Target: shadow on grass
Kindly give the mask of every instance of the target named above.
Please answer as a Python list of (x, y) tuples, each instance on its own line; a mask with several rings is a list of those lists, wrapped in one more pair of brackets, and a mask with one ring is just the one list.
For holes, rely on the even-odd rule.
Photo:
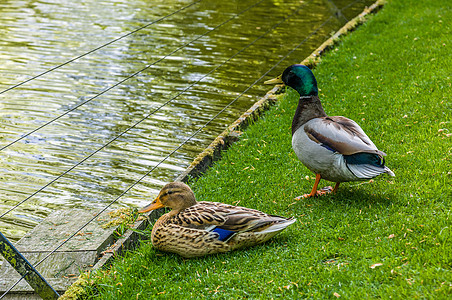
[(333, 207), (352, 207), (358, 209), (363, 208), (367, 208), (371, 205), (377, 205), (387, 207), (393, 204), (395, 199), (397, 198), (396, 193), (388, 193), (382, 194), (378, 192), (371, 192), (355, 186), (344, 186), (346, 185), (340, 187), (337, 193), (318, 197), (301, 200), (297, 200), (297, 205), (304, 203), (308, 205), (312, 205), (324, 207), (328, 207), (328, 211)]

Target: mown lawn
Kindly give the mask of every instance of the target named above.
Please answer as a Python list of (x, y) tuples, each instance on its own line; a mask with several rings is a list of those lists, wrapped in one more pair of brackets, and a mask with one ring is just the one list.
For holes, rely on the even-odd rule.
[[(297, 217), (297, 222), (268, 243), (250, 249), (190, 260), (156, 251), (147, 240), (135, 251), (117, 259), (110, 269), (91, 274), (84, 297), (106, 299), (147, 299), (155, 297), (166, 299), (211, 298), (229, 299), (244, 298), (339, 298), (350, 299), (377, 298), (425, 298), (444, 299), (452, 297), (452, 95), (451, 81), (452, 69), (452, 34), (451, 30), (452, 8), (444, 1), (392, 0), (376, 15), (349, 36), (334, 50), (328, 53), (314, 71), (318, 81), (325, 110), (331, 115), (342, 115), (356, 120), (378, 147), (387, 153), (387, 165), (396, 173), (396, 177), (383, 176), (369, 182), (342, 184), (336, 195), (298, 201), (293, 198), (311, 190), (314, 175), (300, 163), (291, 149), (290, 127), (298, 96), (291, 89), (282, 95), (278, 103), (243, 134), (241, 140), (226, 152), (221, 160), (202, 177), (190, 183), (199, 200), (220, 201), (258, 209), (269, 213)], [(322, 180), (321, 186), (330, 184)]]

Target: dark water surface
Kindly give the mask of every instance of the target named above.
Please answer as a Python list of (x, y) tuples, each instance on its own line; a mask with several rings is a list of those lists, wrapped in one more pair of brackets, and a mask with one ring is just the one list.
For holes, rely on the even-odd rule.
[[(141, 206), (150, 201), (165, 183), (174, 179), (219, 133), (270, 89), (261, 83), (282, 71), (285, 66), (301, 61), (333, 33), (373, 1), (338, 0), (286, 1), (266, 0), (204, 1), (132, 0), (83, 1), (41, 0), (3, 0), (0, 6), (0, 216), (22, 201), (27, 201), (0, 218), (0, 231), (13, 240), (17, 240), (54, 210), (70, 208), (101, 208), (116, 198), (169, 154), (257, 80), (285, 55), (305, 39), (304, 43), (265, 78), (256, 84), (207, 126), (117, 201), (116, 206)], [(10, 88), (180, 9), (182, 10), (95, 51), (14, 88)]]

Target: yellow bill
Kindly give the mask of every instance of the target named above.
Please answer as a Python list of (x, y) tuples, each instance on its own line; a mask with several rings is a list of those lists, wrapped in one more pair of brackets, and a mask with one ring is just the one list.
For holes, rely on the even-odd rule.
[(164, 207), (164, 206), (161, 202), (159, 197), (157, 197), (152, 203), (139, 210), (138, 212), (141, 213), (149, 212), (149, 211)]
[(279, 84), (283, 83), (282, 78), (281, 80), (281, 76), (280, 76), (276, 77), (276, 78), (265, 81), (264, 84)]

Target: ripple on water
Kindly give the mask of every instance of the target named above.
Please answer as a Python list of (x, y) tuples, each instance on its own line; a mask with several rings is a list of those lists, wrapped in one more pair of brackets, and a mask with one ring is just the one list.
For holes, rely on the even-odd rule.
[[(197, 4), (86, 56), (0, 95), (0, 148), (47, 123), (52, 123), (0, 152), (0, 214), (36, 192), (42, 190), (0, 220), (0, 230), (9, 238), (17, 240), (54, 210), (72, 208), (101, 208), (115, 199), (151, 169), (156, 169), (117, 201), (116, 206), (141, 206), (150, 201), (165, 183), (176, 178), (213, 139), (269, 89), (260, 83), (250, 89), (212, 122), (212, 117), (234, 100), (275, 63), (329, 18), (333, 10), (322, 0), (304, 1), (262, 1), (238, 17), (233, 17), (257, 1), (202, 1)], [(95, 1), (29, 1), (12, 0), (0, 3), (0, 91), (52, 68), (191, 3), (186, 1), (149, 0), (127, 1), (123, 0)], [(342, 17), (333, 18), (270, 75), (275, 75), (286, 65), (301, 61), (345, 22), (373, 1), (334, 0), (338, 8), (345, 8)], [(209, 122), (211, 123), (165, 161), (161, 161), (195, 132)], [(255, 41), (273, 26), (302, 6), (301, 10), (263, 38)], [(77, 164), (79, 165), (47, 187), (43, 187)], [(212, 32), (205, 33), (231, 18), (231, 20)], [(166, 58), (164, 57), (185, 44), (189, 44)]]

